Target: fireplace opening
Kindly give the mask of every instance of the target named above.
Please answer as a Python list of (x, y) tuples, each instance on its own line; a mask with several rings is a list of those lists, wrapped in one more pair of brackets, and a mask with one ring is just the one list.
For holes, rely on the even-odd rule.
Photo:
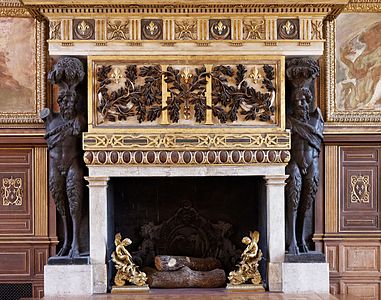
[[(198, 258), (213, 257), (219, 260), (226, 275), (236, 269), (236, 265), (240, 260), (240, 255), (246, 246), (242, 242), (242, 238), (249, 235), (250, 231), (256, 231), (260, 232), (259, 248), (264, 252), (259, 268), (265, 288), (266, 286), (267, 234), (266, 229), (266, 187), (264, 179), (258, 176), (227, 176), (223, 177), (119, 177), (110, 179), (108, 193), (108, 228), (107, 257), (111, 258), (111, 253), (115, 250), (114, 239), (116, 233), (121, 233), (122, 237), (129, 237), (133, 243), (128, 248), (132, 255), (135, 262), (143, 269), (147, 267), (154, 268), (154, 259), (156, 255), (167, 255), (197, 257)], [(116, 271), (110, 258), (109, 262), (108, 283), (109, 290), (114, 284), (113, 280)]]

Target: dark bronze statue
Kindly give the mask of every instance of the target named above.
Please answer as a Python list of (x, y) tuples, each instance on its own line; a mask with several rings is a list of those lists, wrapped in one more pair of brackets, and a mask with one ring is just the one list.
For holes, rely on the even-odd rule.
[(294, 254), (305, 253), (309, 251), (306, 243), (305, 236), (306, 213), (311, 207), (315, 199), (318, 187), (319, 179), (318, 159), (320, 151), (320, 147), (323, 140), (323, 120), (320, 109), (314, 105), (313, 96), (310, 89), (311, 84), (319, 73), (319, 66), (315, 60), (303, 58), (295, 58), (288, 61), (286, 67), (287, 78), (292, 86), (290, 98), (288, 101), (287, 126), (291, 131), (292, 137), (291, 160), (286, 168), (286, 172), (289, 176), (286, 187), (286, 206), (287, 212), (286, 217), (287, 235), (286, 248), (289, 254)]
[[(62, 247), (57, 256), (67, 256), (74, 258), (79, 256), (79, 233), (81, 217), (81, 209), (83, 198), (83, 177), (81, 143), (81, 136), (85, 125), (85, 120), (83, 115), (79, 110), (79, 98), (75, 89), (83, 79), (85, 75), (82, 63), (76, 58), (66, 57), (60, 59), (49, 73), (48, 78), (52, 84), (59, 84), (59, 90), (58, 102), (60, 110), (59, 113), (52, 112), (49, 108), (45, 108), (41, 113), (41, 118), (45, 121), (46, 131), (45, 138), (47, 142), (49, 153), (49, 188), (56, 205), (57, 209), (63, 220), (64, 232), (64, 242)], [(69, 228), (70, 224), (70, 220), (67, 216), (71, 217), (72, 229), (72, 241), (70, 246)]]

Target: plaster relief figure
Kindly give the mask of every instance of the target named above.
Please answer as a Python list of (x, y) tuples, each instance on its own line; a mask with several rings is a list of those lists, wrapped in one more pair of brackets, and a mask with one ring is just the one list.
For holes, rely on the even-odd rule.
[[(83, 79), (85, 75), (82, 64), (77, 58), (66, 57), (60, 59), (54, 66), (48, 77), (51, 83), (59, 85), (59, 94), (58, 101), (60, 113), (51, 112), (49, 108), (45, 108), (41, 113), (41, 118), (45, 121), (46, 131), (45, 138), (48, 144), (49, 156), (49, 188), (56, 205), (58, 211), (62, 218), (64, 229), (64, 242), (62, 247), (57, 256), (68, 256), (72, 258), (79, 256), (79, 233), (81, 217), (81, 209), (83, 198), (83, 180), (81, 136), (86, 123), (83, 115), (78, 111), (79, 99), (75, 90), (77, 86)], [(72, 222), (72, 240), (70, 246), (70, 234), (69, 229)]]
[(292, 137), (291, 160), (286, 168), (286, 172), (289, 176), (286, 187), (286, 200), (287, 218), (286, 222), (288, 237), (287, 235), (286, 248), (289, 254), (298, 254), (301, 252), (305, 253), (309, 251), (306, 242), (305, 232), (306, 214), (311, 207), (315, 199), (318, 187), (319, 179), (318, 158), (319, 160), (320, 147), (323, 140), (323, 120), (320, 109), (313, 107), (313, 97), (310, 87), (313, 81), (319, 73), (319, 68), (317, 64), (314, 60), (302, 58), (288, 60), (286, 72), (288, 80), (291, 82), (292, 89), (287, 117), (287, 126), (291, 131)]

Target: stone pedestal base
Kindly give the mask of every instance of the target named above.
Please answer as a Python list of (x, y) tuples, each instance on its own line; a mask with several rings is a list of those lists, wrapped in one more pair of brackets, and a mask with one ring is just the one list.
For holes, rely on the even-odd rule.
[(283, 293), (329, 293), (329, 268), (328, 263), (283, 263)]
[(81, 295), (91, 295), (93, 290), (92, 267), (91, 265), (45, 265), (44, 270), (44, 296), (58, 296)]

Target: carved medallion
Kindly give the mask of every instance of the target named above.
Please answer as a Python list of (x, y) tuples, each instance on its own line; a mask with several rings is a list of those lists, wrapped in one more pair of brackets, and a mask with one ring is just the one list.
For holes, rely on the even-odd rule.
[(244, 38), (246, 40), (264, 39), (265, 27), (265, 23), (263, 19), (255, 19), (251, 20), (246, 20), (243, 22), (244, 28), (243, 26)]
[(278, 28), (278, 39), (298, 39), (299, 37), (299, 20), (297, 19), (279, 19), (277, 20)]
[(77, 20), (73, 20), (73, 37), (74, 39), (85, 40), (90, 40), (94, 39), (94, 29), (95, 21), (90, 19), (81, 19)]
[(61, 21), (51, 21), (49, 25), (50, 34), (49, 36), (50, 40), (60, 40), (61, 38)]
[(352, 175), (351, 178), (351, 202), (362, 203), (369, 203), (370, 199), (370, 183), (369, 176), (365, 175), (366, 176), (358, 175), (359, 176)]
[(23, 197), (22, 178), (13, 178), (12, 176), (9, 178), (3, 178), (2, 181), (1, 194), (4, 206), (14, 205), (18, 206), (22, 206)]
[(231, 21), (228, 19), (213, 19), (209, 21), (210, 35), (210, 39), (219, 40), (223, 40), (232, 38), (231, 37)]
[(197, 38), (197, 22), (193, 20), (181, 20), (175, 22), (175, 38), (178, 40), (196, 40)]
[(107, 24), (107, 39), (110, 40), (127, 40), (129, 36), (129, 21), (115, 20), (109, 20)]
[(141, 20), (142, 34), (142, 39), (147, 40), (162, 40), (163, 38), (163, 20), (159, 19), (143, 19)]

